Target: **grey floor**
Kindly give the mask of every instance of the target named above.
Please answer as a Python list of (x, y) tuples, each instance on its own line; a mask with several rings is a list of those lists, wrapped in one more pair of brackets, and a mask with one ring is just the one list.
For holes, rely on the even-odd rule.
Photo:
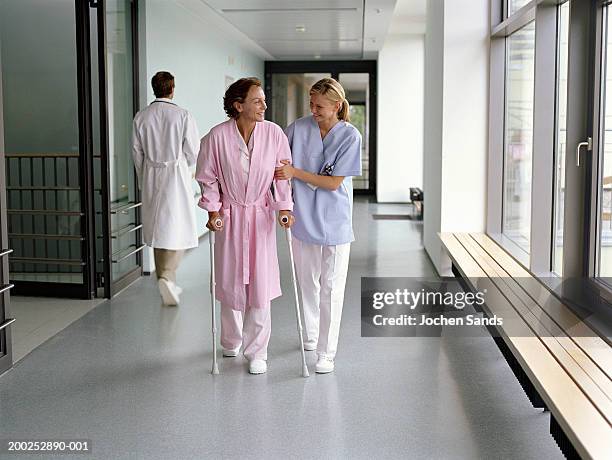
[[(241, 358), (221, 360), (221, 376), (210, 376), (211, 357), (207, 241), (187, 255), (178, 276), (185, 290), (180, 308), (161, 307), (153, 278), (143, 278), (110, 302), (103, 303), (38, 348), (0, 378), (0, 439), (29, 438), (90, 439), (93, 452), (85, 458), (107, 459), (120, 458), (163, 459), (242, 458), (563, 458), (548, 431), (549, 416), (531, 406), (491, 338), (360, 338), (360, 276), (432, 276), (433, 269), (422, 248), (422, 225), (414, 221), (372, 220), (371, 213), (411, 213), (407, 206), (371, 204), (360, 200), (355, 205), (356, 242), (352, 250), (336, 373), (301, 378), (286, 247), (279, 232), (280, 259), (285, 296), (273, 303), (273, 331), (269, 351), (269, 372), (262, 376), (248, 376), (246, 362)], [(315, 358), (311, 353), (308, 359), (312, 369)], [(28, 458), (8, 454), (5, 458)]]
[(95, 299), (89, 300), (49, 298), (45, 299), (35, 297), (11, 296), (11, 316), (17, 320), (12, 327), (12, 347), (13, 361), (17, 362), (56, 334), (103, 302), (103, 299)]

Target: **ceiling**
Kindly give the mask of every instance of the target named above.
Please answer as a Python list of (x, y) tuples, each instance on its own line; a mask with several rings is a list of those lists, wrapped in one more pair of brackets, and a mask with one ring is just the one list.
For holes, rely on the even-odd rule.
[(398, 0), (395, 7), (392, 19), (388, 34), (424, 34), (426, 23), (426, 9), (427, 0)]
[[(391, 26), (396, 4), (404, 16), (423, 22), (424, 31), (424, 6), (427, 0), (200, 0), (212, 9), (230, 24), (257, 44), (276, 60), (292, 60), (375, 59)], [(401, 23), (393, 27), (401, 29)]]

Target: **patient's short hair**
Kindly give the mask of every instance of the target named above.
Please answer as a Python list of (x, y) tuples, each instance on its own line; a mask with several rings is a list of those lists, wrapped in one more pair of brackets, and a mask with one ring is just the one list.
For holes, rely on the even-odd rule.
[(252, 86), (256, 86), (261, 87), (262, 85), (260, 80), (254, 77), (249, 77), (247, 78), (242, 78), (233, 83), (227, 88), (223, 101), (225, 111), (230, 118), (238, 118), (239, 113), (234, 106), (234, 102), (244, 103), (249, 91)]

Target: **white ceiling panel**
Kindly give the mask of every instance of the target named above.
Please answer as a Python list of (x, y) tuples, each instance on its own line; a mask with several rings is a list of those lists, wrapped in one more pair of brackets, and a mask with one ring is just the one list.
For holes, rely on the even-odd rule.
[(362, 6), (363, 0), (204, 0), (213, 8), (219, 10), (249, 10), (280, 9), (284, 10), (297, 9), (315, 9), (338, 8), (354, 8), (357, 6)]
[(276, 59), (353, 59), (374, 58), (382, 45), (388, 30), (396, 0), (200, 0), (234, 27), (253, 41)]
[(305, 14), (301, 11), (276, 11), (224, 12), (225, 18), (255, 41), (276, 40), (292, 40), (297, 41), (305, 39), (323, 39), (327, 40), (346, 39), (362, 39), (362, 11), (334, 11), (312, 11)]

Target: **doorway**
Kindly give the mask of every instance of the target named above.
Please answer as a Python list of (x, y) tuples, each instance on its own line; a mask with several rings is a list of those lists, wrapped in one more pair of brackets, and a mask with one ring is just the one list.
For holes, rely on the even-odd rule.
[(271, 105), (268, 115), (270, 119), (284, 128), (298, 118), (310, 115), (309, 102), (309, 88), (318, 80), (327, 77), (334, 78), (342, 84), (351, 107), (351, 122), (362, 134), (362, 175), (353, 178), (354, 194), (376, 195), (376, 75), (376, 61), (266, 61), (265, 66), (265, 86), (266, 96)]
[(88, 299), (99, 297), (109, 298), (141, 275), (140, 201), (131, 156), (131, 124), (137, 102), (137, 0), (56, 0), (51, 4), (44, 0), (24, 0), (19, 2), (1, 2), (0, 7), (0, 42), (2, 46), (2, 85), (5, 96), (2, 104), (5, 154), (8, 246), (15, 250), (10, 254), (8, 267), (15, 294)]

